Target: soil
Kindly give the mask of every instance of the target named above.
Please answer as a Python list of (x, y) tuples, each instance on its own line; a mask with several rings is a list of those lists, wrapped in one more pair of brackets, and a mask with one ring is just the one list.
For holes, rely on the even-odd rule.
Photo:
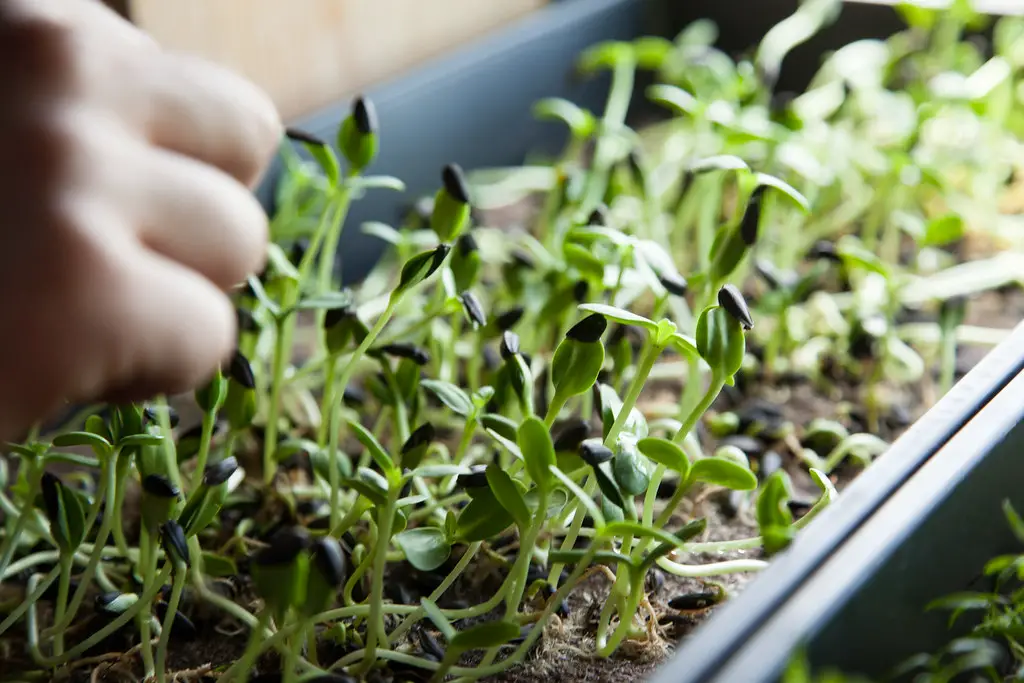
[[(627, 641), (610, 660), (593, 655), (594, 632), (600, 610), (607, 598), (610, 581), (601, 571), (591, 575), (566, 599), (566, 611), (552, 621), (526, 663), (487, 680), (509, 683), (620, 683), (645, 680), (673, 652), (678, 643), (714, 613), (715, 608), (683, 613), (667, 606), (670, 598), (719, 586), (733, 597), (757, 579), (755, 574), (735, 574), (716, 578), (714, 583), (676, 577), (656, 569), (648, 579), (652, 637), (646, 642)], [(816, 417), (838, 421), (851, 431), (866, 431), (860, 387), (850, 379), (839, 375), (826, 387), (801, 378), (780, 377), (724, 391), (712, 411), (774, 411), (776, 420), (793, 424), (799, 432)], [(196, 628), (189, 638), (172, 637), (168, 666), (177, 682), (215, 680), (218, 671), (236, 660), (245, 648), (248, 632), (185, 594), (182, 611)], [(674, 519), (678, 523), (701, 516), (709, 519), (704, 541), (734, 540), (758, 535), (748, 498), (705, 488), (684, 500)], [(132, 624), (121, 634), (115, 634), (55, 679), (74, 681), (136, 681), (141, 677), (137, 644), (126, 638), (135, 631)], [(928, 408), (936, 392), (930, 378), (915, 386), (883, 386), (887, 402), (897, 407), (882, 417), (877, 435), (891, 443)], [(1024, 318), (1024, 292), (1014, 287), (976, 297), (968, 306), (967, 323), (1010, 330)], [(750, 454), (755, 472), (776, 456), (793, 480), (797, 500), (814, 501), (817, 490), (795, 452), (801, 445), (796, 435), (762, 443), (763, 453)], [(489, 598), (501, 579), (495, 565), (485, 558), (454, 585), (442, 601), (442, 606), (471, 605)], [(438, 577), (399, 567), (388, 578), (388, 593), (393, 601), (414, 602), (434, 587)], [(0, 680), (19, 680), (13, 672), (33, 668), (18, 640), (6, 636), (0, 654)], [(662, 381), (645, 390), (641, 410), (654, 412), (679, 400), (679, 385)], [(240, 577), (216, 580), (217, 589), (251, 609), (257, 603), (248, 586), (242, 564)], [(958, 356), (958, 378), (979, 361), (989, 349), (961, 345)], [(379, 682), (429, 679), (422, 671), (396, 668), (377, 674)], [(761, 557), (761, 551), (739, 551), (687, 558), (687, 563)], [(860, 467), (845, 464), (833, 474), (833, 483), (841, 490), (857, 476)], [(324, 641), (317, 650), (320, 662), (330, 662), (346, 653), (344, 649)], [(24, 587), (9, 581), (0, 594), (0, 602), (17, 602)], [(501, 216), (504, 222), (521, 222), (524, 208), (518, 206)], [(719, 444), (705, 429), (700, 436), (707, 453)], [(273, 671), (277, 664), (270, 657), (260, 663), (260, 673)], [(408, 645), (417, 652), (423, 645), (412, 630)], [(102, 617), (96, 616), (84, 626), (89, 631)], [(191, 423), (185, 414), (183, 426)]]

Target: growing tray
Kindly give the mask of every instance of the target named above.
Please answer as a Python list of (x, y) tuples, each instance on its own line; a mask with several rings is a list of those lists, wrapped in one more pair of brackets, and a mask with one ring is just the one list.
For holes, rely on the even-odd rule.
[(846, 489), (739, 597), (725, 605), (686, 641), (674, 659), (664, 666), (654, 683), (774, 683), (796, 647), (807, 644), (812, 663), (878, 675), (911, 654), (940, 646), (949, 640), (945, 614), (922, 612), (925, 605), (936, 597), (968, 587), (988, 558), (1003, 552), (1020, 551), (1007, 528), (1000, 505), (1005, 497), (1024, 505), (1024, 458), (1024, 324), (1020, 325)]

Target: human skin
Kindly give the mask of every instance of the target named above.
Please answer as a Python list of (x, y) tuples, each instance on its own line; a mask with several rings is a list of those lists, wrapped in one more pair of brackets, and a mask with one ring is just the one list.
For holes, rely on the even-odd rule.
[(251, 191), (276, 149), (283, 129), (269, 97), (244, 79), (211, 64), (168, 52), (95, 0), (0, 0), (0, 439), (12, 439), (68, 401), (135, 400), (191, 389), (206, 380), (236, 344), (235, 314), (226, 292), (264, 265), (268, 220)]

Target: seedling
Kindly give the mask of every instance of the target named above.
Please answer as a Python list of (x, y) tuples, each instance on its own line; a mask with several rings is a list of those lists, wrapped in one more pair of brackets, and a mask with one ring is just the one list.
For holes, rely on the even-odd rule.
[[(825, 63), (807, 91), (781, 109), (771, 87), (787, 52), (833, 18), (833, 2), (809, 2), (767, 36), (750, 63), (721, 53), (702, 22), (672, 42), (654, 38), (596, 45), (580, 57), (581, 75), (611, 71), (612, 86), (604, 112), (591, 113), (563, 100), (543, 100), (534, 114), (569, 129), (569, 143), (550, 165), (483, 171), (446, 163), (397, 228), (377, 221), (361, 229), (389, 243), (387, 256), (359, 286), (343, 288), (335, 260), (349, 206), (371, 189), (404, 190), (396, 178), (366, 175), (389, 134), (371, 101), (360, 97), (332, 136), (289, 129), (285, 168), (265, 271), (246, 280), (234, 295), (241, 335), (231, 359), (183, 402), (179, 426), (165, 400), (102, 407), (53, 434), (34, 432), (7, 450), (20, 466), (0, 497), (6, 520), (0, 551), (0, 580), (25, 592), (0, 623), (3, 646), (27, 652), (39, 677), (68, 665), (120, 628), (139, 633), (140, 674), (168, 681), (181, 625), (230, 618), (248, 638), (243, 656), (219, 672), (227, 683), (279, 672), (283, 681), (373, 678), (379, 670), (466, 682), (499, 674), (527, 660), (541, 637), (558, 638), (568, 599), (588, 576), (603, 575), (595, 615), (583, 648), (608, 658), (629, 642), (659, 643), (658, 614), (702, 618), (729, 596), (713, 578), (760, 571), (836, 498), (836, 487), (889, 447), (899, 395), (941, 396), (955, 377), (959, 348), (995, 330), (968, 325), (971, 297), (1019, 280), (1019, 272), (965, 263), (962, 243), (984, 231), (977, 216), (1005, 193), (1005, 156), (1016, 99), (933, 98), (934, 74), (963, 70), (947, 41), (957, 24), (914, 28), (937, 39), (903, 55), (915, 75), (895, 89), (894, 68), (877, 65), (851, 70), (840, 50)], [(634, 132), (625, 118), (638, 69), (655, 74), (647, 96), (666, 110), (665, 123)], [(492, 225), (488, 209), (522, 201), (529, 217), (523, 231)], [(758, 536), (715, 541), (730, 513), (757, 523)], [(966, 121), (984, 134), (957, 146), (946, 133)], [(467, 584), (489, 580), (483, 602), (464, 602)], [(86, 632), (87, 599), (104, 624)], [(325, 640), (335, 645), (336, 661), (320, 661)]]

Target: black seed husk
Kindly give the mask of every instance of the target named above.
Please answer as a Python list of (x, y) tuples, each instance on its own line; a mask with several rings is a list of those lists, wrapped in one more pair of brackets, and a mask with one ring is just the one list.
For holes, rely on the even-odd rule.
[(418, 365), (425, 365), (430, 362), (430, 356), (426, 349), (410, 343), (394, 343), (379, 347), (379, 351), (385, 354), (392, 356), (411, 360)]
[(452, 198), (461, 203), (468, 204), (470, 200), (468, 189), (462, 168), (457, 164), (453, 163), (445, 166), (442, 172), (443, 185), (446, 191)]
[(348, 318), (355, 317), (356, 313), (354, 308), (350, 306), (343, 306), (335, 308), (329, 309), (325, 312), (323, 327), (326, 329), (330, 329), (344, 320)]
[(533, 269), (535, 264), (531, 256), (525, 252), (519, 249), (517, 249), (511, 252), (511, 257), (515, 265), (528, 269)]
[(591, 285), (585, 280), (579, 280), (574, 284), (573, 291), (573, 296), (576, 301), (580, 303), (586, 300)]
[(439, 644), (432, 634), (424, 629), (420, 629), (418, 636), (421, 649), (425, 652), (432, 655), (442, 661), (445, 656), (445, 651)]
[(285, 129), (285, 133), (288, 138), (292, 140), (309, 144), (325, 147), (327, 146), (327, 142), (320, 138), (308, 132), (295, 128), (290, 127)]
[(677, 596), (669, 600), (668, 605), (671, 609), (682, 611), (702, 611), (718, 603), (720, 597), (717, 593), (709, 592), (700, 592), (698, 593), (690, 593)]
[(367, 135), (377, 133), (379, 129), (379, 123), (375, 106), (372, 101), (365, 97), (361, 96), (355, 100), (353, 111), (353, 119), (357, 129), (362, 134)]
[(249, 310), (242, 308), (236, 308), (236, 323), (237, 327), (240, 332), (253, 332), (259, 330), (259, 325)]
[(588, 218), (588, 225), (593, 226), (607, 226), (609, 222), (609, 214), (607, 206), (603, 204), (600, 204), (592, 211)]
[[(198, 635), (198, 630), (191, 620), (179, 610), (175, 612), (171, 625), (171, 636), (174, 640), (185, 642), (194, 641)], [(165, 619), (168, 606), (166, 602), (160, 601), (155, 604), (157, 615), (161, 622)]]
[(457, 239), (457, 247), (461, 256), (468, 256), (468, 255), (478, 251), (478, 245), (471, 233), (466, 232)]
[(451, 249), (450, 245), (446, 243), (442, 243), (437, 246), (434, 251), (430, 267), (426, 274), (424, 275), (424, 279), (431, 275), (441, 266)]
[(232, 357), (229, 368), (229, 376), (244, 387), (248, 389), (255, 389), (255, 381), (252, 369), (248, 360), (241, 352), (236, 350)]
[(344, 553), (338, 541), (331, 537), (319, 537), (312, 545), (311, 554), (312, 566), (316, 567), (328, 584), (334, 587), (340, 586), (344, 582), (347, 573), (346, 560)]
[(607, 320), (603, 315), (595, 313), (588, 316), (569, 329), (565, 336), (569, 339), (584, 343), (591, 343), (598, 342), (607, 327)]
[[(159, 415), (157, 411), (151, 407), (147, 407), (143, 410), (143, 414), (146, 421), (155, 424), (160, 424)], [(166, 408), (170, 425), (173, 428), (177, 427), (180, 421), (180, 415), (175, 409), (170, 406), (166, 406)]]
[(486, 475), (486, 466), (482, 465), (476, 465), (471, 468), (470, 474), (459, 474), (456, 481), (457, 485), (466, 488), (480, 488), (488, 486)]
[(495, 323), (499, 330), (506, 331), (512, 328), (522, 317), (524, 313), (524, 307), (515, 307), (504, 312), (495, 319)]
[(566, 451), (577, 451), (584, 440), (589, 436), (590, 426), (586, 421), (578, 418), (574, 418), (561, 428), (558, 434), (554, 439), (554, 449), (559, 452)]
[(309, 533), (300, 527), (286, 527), (276, 532), (271, 538), (267, 547), (260, 550), (252, 561), (258, 565), (267, 566), (287, 564), (294, 560), (298, 554), (306, 549), (309, 545)]
[(482, 327), (486, 325), (486, 317), (482, 304), (476, 295), (472, 291), (467, 291), (460, 294), (460, 299), (467, 314), (471, 321), (477, 325)]
[(520, 338), (516, 333), (506, 330), (502, 335), (502, 339), (500, 348), (501, 356), (504, 360), (508, 360), (520, 352)]
[(677, 273), (670, 273), (659, 276), (659, 282), (670, 294), (681, 297), (685, 296), (688, 290), (688, 282), (683, 276)]
[(740, 234), (742, 239), (747, 246), (752, 246), (757, 243), (759, 223), (761, 214), (761, 202), (765, 186), (759, 186), (750, 198), (740, 225)]
[(179, 523), (175, 520), (169, 520), (161, 526), (161, 535), (164, 546), (167, 553), (176, 555), (178, 560), (182, 561), (186, 566), (190, 566), (190, 558), (189, 551), (184, 531)]
[(145, 477), (143, 481), (143, 488), (146, 493), (157, 497), (166, 498), (177, 498), (180, 494), (180, 489), (172, 483), (168, 477), (161, 475), (152, 474)]
[(740, 322), (744, 329), (749, 330), (753, 328), (753, 321), (746, 303), (738, 288), (731, 284), (727, 284), (719, 290), (718, 297), (718, 302), (721, 307), (735, 319)]
[(723, 446), (734, 446), (748, 456), (757, 456), (763, 453), (765, 449), (764, 445), (759, 439), (746, 435), (738, 434), (727, 437), (719, 443)]
[(238, 468), (238, 461), (233, 455), (216, 462), (208, 465), (204, 471), (203, 482), (206, 486), (213, 487), (222, 484), (230, 478)]
[(599, 443), (585, 442), (579, 446), (579, 456), (590, 466), (595, 467), (600, 464), (611, 460), (615, 456), (612, 450)]
[(427, 422), (415, 429), (403, 445), (400, 451), (403, 455), (423, 445), (431, 443), (435, 439), (436, 431), (432, 423)]
[(815, 243), (808, 252), (808, 257), (813, 260), (824, 260), (841, 264), (842, 260), (838, 253), (834, 243), (822, 240)]
[(343, 393), (343, 400), (345, 404), (351, 407), (357, 407), (362, 406), (365, 402), (365, 395), (362, 390), (354, 386), (348, 386)]

